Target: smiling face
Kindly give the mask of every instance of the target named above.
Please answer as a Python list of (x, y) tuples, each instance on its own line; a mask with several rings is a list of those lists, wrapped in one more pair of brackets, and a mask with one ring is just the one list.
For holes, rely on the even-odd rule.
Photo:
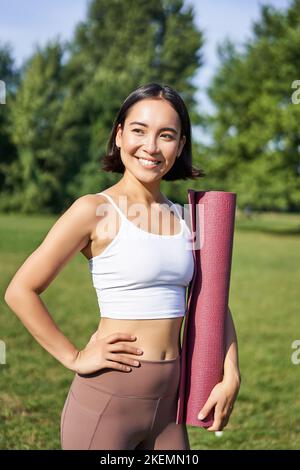
[[(180, 138), (181, 127), (180, 118), (176, 111), (167, 100), (151, 98), (140, 100), (131, 107), (125, 120), (123, 131), (119, 123), (116, 135), (116, 144), (120, 149), (120, 153), (122, 161), (126, 169), (139, 179), (145, 181), (153, 181), (158, 180), (171, 169), (177, 157), (181, 152), (186, 140), (184, 136)], [(149, 160), (154, 160), (159, 163), (153, 162), (150, 164)]]

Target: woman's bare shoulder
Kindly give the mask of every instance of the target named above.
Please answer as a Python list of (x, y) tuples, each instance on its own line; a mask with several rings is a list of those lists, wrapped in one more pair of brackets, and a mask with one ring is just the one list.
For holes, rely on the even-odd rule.
[(77, 212), (81, 212), (84, 217), (87, 218), (92, 217), (92, 218), (96, 215), (97, 209), (101, 204), (107, 203), (107, 198), (101, 194), (95, 193), (90, 193), (77, 197), (79, 198), (75, 199), (71, 206)]
[(50, 229), (41, 243), (24, 262), (15, 275), (10, 284), (12, 293), (19, 286), (24, 286), (39, 293), (43, 292), (65, 265), (77, 253), (82, 250), (89, 244), (91, 235), (95, 225), (97, 204), (102, 199), (92, 194), (87, 194), (77, 198), (73, 202), (60, 216), (50, 228)]

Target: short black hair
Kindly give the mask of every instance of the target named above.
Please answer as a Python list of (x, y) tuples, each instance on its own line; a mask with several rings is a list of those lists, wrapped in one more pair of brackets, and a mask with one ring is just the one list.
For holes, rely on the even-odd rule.
[(120, 156), (120, 149), (116, 146), (115, 139), (119, 124), (123, 128), (125, 120), (128, 114), (128, 110), (138, 101), (149, 98), (162, 98), (170, 102), (170, 103), (177, 112), (180, 118), (181, 124), (181, 137), (185, 134), (186, 140), (179, 158), (176, 159), (172, 167), (161, 179), (168, 180), (193, 179), (205, 176), (205, 172), (192, 166), (191, 124), (188, 111), (183, 100), (177, 92), (169, 86), (156, 83), (150, 83), (139, 87), (128, 95), (123, 103), (115, 119), (107, 147), (107, 153), (102, 160), (102, 170), (109, 172), (124, 173), (125, 168)]

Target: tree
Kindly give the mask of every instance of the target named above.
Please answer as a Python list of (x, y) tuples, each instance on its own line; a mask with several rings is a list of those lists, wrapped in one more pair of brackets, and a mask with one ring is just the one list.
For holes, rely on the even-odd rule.
[(106, 151), (106, 146), (116, 113), (127, 95), (139, 85), (155, 81), (173, 86), (181, 93), (187, 104), (194, 124), (199, 124), (201, 120), (196, 108), (195, 94), (196, 88), (191, 82), (193, 75), (202, 63), (201, 50), (203, 41), (202, 34), (194, 24), (192, 7), (183, 10), (183, 0), (138, 0), (134, 2), (130, 0), (95, 0), (90, 3), (86, 21), (79, 24), (76, 29), (74, 38), (69, 45), (69, 59), (66, 65), (66, 75), (69, 86), (69, 93), (64, 104), (62, 124), (72, 130), (78, 144), (78, 150), (83, 164), (79, 172), (70, 185), (70, 194), (74, 197), (79, 193), (93, 192), (112, 184), (120, 175), (101, 173), (100, 162)]
[(10, 131), (9, 110), (19, 82), (19, 73), (14, 64), (14, 60), (11, 47), (8, 43), (0, 46), (0, 80), (5, 83), (5, 103), (0, 104), (0, 184), (1, 192), (6, 190), (13, 189), (13, 188), (9, 181), (5, 176), (9, 167), (16, 159), (17, 155), (16, 148), (11, 139)]
[(10, 198), (10, 207), (25, 212), (34, 212), (42, 209), (50, 211), (58, 201), (61, 191), (61, 184), (60, 180), (63, 176), (66, 165), (62, 151), (62, 143), (64, 138), (57, 126), (57, 120), (64, 97), (62, 83), (62, 59), (63, 49), (61, 45), (55, 41), (50, 43), (43, 49), (38, 49), (26, 63), (22, 72), (22, 82), (17, 91), (13, 105), (10, 112), (11, 116), (12, 128), (11, 134), (18, 151), (18, 158), (14, 165), (10, 167), (7, 176), (14, 181), (14, 190)]
[[(195, 26), (193, 8), (183, 6), (183, 0), (92, 0), (89, 5), (86, 19), (77, 25), (72, 39), (63, 45), (57, 40), (49, 43), (43, 48), (38, 48), (25, 64), (22, 70), (22, 78), (10, 111), (11, 139), (17, 150), (17, 159), (6, 169), (5, 180), (13, 186), (13, 191), (6, 191), (1, 197), (2, 209), (13, 209), (28, 212), (44, 211), (51, 212), (60, 212), (80, 195), (98, 191), (103, 187), (113, 184), (120, 175), (101, 171), (101, 159), (104, 155), (116, 114), (127, 95), (140, 85), (155, 81), (175, 87), (186, 101), (194, 126), (202, 122), (196, 107), (195, 95), (196, 87), (191, 82), (193, 75), (202, 63), (201, 50), (203, 41), (202, 34)], [(186, 185), (180, 183), (172, 185), (177, 200), (181, 191), (186, 201)]]
[(261, 209), (300, 210), (300, 158), (300, 138), (299, 129), (300, 105), (293, 104), (291, 97), (293, 92), (292, 83), (299, 77), (300, 55), (300, 0), (294, 0), (286, 11), (277, 10), (271, 6), (261, 6), (261, 18), (253, 26), (253, 36), (240, 51), (231, 41), (226, 41), (219, 49), (220, 66), (209, 88), (209, 95), (216, 109), (211, 121), (215, 143), (208, 149), (210, 154), (209, 175), (212, 179), (213, 186), (237, 192), (239, 205), (243, 207), (247, 205)]

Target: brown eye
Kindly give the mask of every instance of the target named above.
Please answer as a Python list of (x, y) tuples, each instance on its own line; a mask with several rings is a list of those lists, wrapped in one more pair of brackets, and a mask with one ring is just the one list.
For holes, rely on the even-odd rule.
[[(165, 137), (166, 137), (170, 139), (173, 139), (173, 136), (169, 134), (163, 134), (160, 136)], [(136, 129), (138, 128), (134, 129), (133, 128), (132, 132), (137, 132), (135, 131), (139, 132), (142, 132), (142, 129)]]

